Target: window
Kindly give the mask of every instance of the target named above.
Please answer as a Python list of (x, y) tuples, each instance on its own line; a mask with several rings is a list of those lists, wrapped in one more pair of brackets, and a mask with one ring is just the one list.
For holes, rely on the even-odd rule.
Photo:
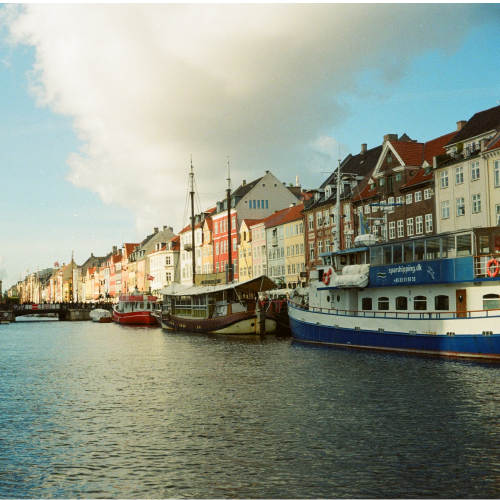
[(427, 298), (424, 296), (416, 296), (414, 299), (414, 310), (418, 311), (427, 310)]
[(389, 237), (390, 239), (394, 239), (396, 236), (395, 222), (393, 221), (391, 222), (389, 222)]
[(397, 234), (398, 238), (403, 238), (404, 236), (404, 221), (402, 220), (398, 220), (397, 223)]
[(413, 218), (409, 218), (406, 220), (407, 230), (407, 235), (408, 237), (413, 236), (414, 232), (413, 222)]
[[(330, 240), (325, 240), (325, 252), (330, 252)], [(292, 248), (293, 250), (293, 247)]]
[(219, 255), (219, 244), (217, 241), (216, 246), (216, 255)]
[(446, 219), (450, 217), (450, 212), (449, 201), (445, 201), (441, 203), (441, 207), (442, 219)]
[(500, 223), (500, 204), (496, 204), (498, 205), (495, 205), (496, 212), (496, 225), (499, 225)]
[(323, 241), (318, 241), (318, 254), (319, 256), (322, 252), (323, 254)]
[(464, 235), (457, 235), (456, 240), (456, 248), (457, 254), (456, 252), (457, 257), (468, 256), (472, 255), (472, 234), (466, 234)]
[(474, 194), (476, 195), (472, 195), (472, 213), (476, 213), (481, 212), (481, 199), (480, 194)]
[(500, 185), (500, 160), (496, 160), (498, 161), (494, 161), (494, 183), (495, 187), (499, 187)]
[(424, 200), (427, 200), (431, 198), (431, 189), (429, 188), (424, 190)]
[(400, 197), (396, 197), (396, 203), (398, 204), (402, 204), (403, 200), (401, 196)]
[(432, 214), (427, 214), (426, 213), (425, 218), (426, 233), (430, 233), (433, 232), (433, 227)]
[(395, 179), (397, 182), (402, 180), (402, 174), (403, 173), (399, 172), (395, 174)]
[(376, 184), (375, 183), (371, 183), (370, 186), (370, 190), (374, 190), (376, 188)]
[(310, 261), (314, 261), (314, 243), (309, 243), (310, 259)]
[[(393, 205), (394, 203), (394, 197), (389, 197), (387, 201), (388, 205)], [(388, 210), (390, 211), (388, 212), (394, 212), (394, 206), (390, 206)]]
[(456, 214), (457, 216), (461, 216), (465, 214), (465, 205), (464, 198), (462, 197), (456, 199)]
[(410, 193), (406, 195), (406, 203), (407, 205), (412, 203), (412, 193)]
[(422, 234), (423, 234), (423, 216), (416, 216), (415, 219), (415, 230), (417, 235)]
[(370, 214), (370, 207), (369, 205), (365, 205), (364, 210), (365, 214)]
[(379, 185), (380, 187), (385, 186), (386, 182), (386, 181), (385, 177), (383, 177), (379, 179)]
[(497, 294), (488, 294), (483, 296), (483, 309), (486, 310), (496, 309), (500, 309), (500, 296)]
[(442, 171), (440, 174), (440, 185), (441, 189), (444, 189), (448, 187), (448, 172), (446, 171)]
[(455, 183), (456, 185), (463, 184), (464, 180), (463, 166), (459, 166), (455, 168)]
[(415, 202), (420, 202), (422, 199), (422, 193), (420, 190), (419, 192), (415, 192)]
[(471, 181), (475, 181), (479, 179), (480, 178), (479, 163), (480, 162), (475, 162), (470, 165), (471, 173)]
[(218, 234), (218, 222), (215, 222), (214, 227), (214, 234)]
[(449, 310), (449, 297), (445, 295), (439, 295), (435, 297), (435, 310)]
[(426, 259), (428, 260), (432, 260), (439, 259), (440, 257), (440, 238), (433, 238), (431, 239), (427, 239), (426, 242)]
[(362, 310), (367, 311), (371, 311), (372, 309), (372, 299), (368, 297), (364, 297), (362, 300)]
[(379, 297), (378, 302), (378, 310), (385, 310), (383, 311), (389, 310), (389, 298), (387, 297)]
[(407, 304), (408, 304), (408, 300), (407, 297), (403, 296), (398, 296), (400, 297), (396, 297), (396, 302), (395, 300), (396, 306), (396, 310), (406, 310), (408, 309)]
[(319, 230), (322, 226), (322, 214), (321, 212), (317, 212), (316, 215), (316, 222), (317, 224), (316, 226)]
[(313, 214), (309, 214), (311, 215), (308, 215), (308, 228), (309, 230), (313, 230), (314, 228), (314, 219)]

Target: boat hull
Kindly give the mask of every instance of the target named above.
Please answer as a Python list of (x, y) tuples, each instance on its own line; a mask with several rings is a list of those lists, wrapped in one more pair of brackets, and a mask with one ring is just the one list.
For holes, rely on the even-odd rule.
[(347, 347), (444, 356), (482, 358), (500, 360), (500, 317), (442, 319), (386, 318), (352, 316), (310, 311), (292, 305), (288, 308), (293, 339), (297, 341)]
[(121, 324), (136, 325), (158, 325), (157, 319), (153, 316), (152, 316), (150, 311), (136, 311), (124, 313), (120, 313), (115, 310), (113, 312), (113, 318), (114, 322)]
[[(241, 312), (218, 318), (202, 319), (181, 317), (163, 313), (161, 322), (163, 329), (171, 331), (183, 331), (201, 333), (214, 333), (232, 335), (251, 334), (264, 333), (264, 332), (259, 332), (257, 315), (254, 313)], [(266, 313), (265, 321), (265, 333), (272, 333), (276, 332), (276, 321), (271, 315)]]

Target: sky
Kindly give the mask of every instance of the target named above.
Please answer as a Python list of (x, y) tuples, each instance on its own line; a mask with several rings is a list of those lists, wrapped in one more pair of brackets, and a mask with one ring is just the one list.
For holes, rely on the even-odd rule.
[(190, 162), (192, 156), (199, 200), (197, 209), (207, 209), (225, 196), (228, 155), (233, 188), (262, 176), (267, 169), (285, 183), (294, 183), (297, 175), (303, 188), (317, 188), (343, 157), (360, 152), (362, 142), (370, 148), (380, 145), (386, 133), (406, 134), (417, 141), (426, 141), (456, 130), (456, 122), (500, 103), (500, 72), (496, 58), (500, 42), (500, 7), (492, 4), (36, 4), (1, 4), (0, 9), (0, 274), (5, 289), (35, 270), (69, 262), (72, 254), (79, 265), (91, 255), (106, 255), (115, 246), (142, 241), (155, 227), (172, 226), (176, 233), (188, 222), (186, 208)]

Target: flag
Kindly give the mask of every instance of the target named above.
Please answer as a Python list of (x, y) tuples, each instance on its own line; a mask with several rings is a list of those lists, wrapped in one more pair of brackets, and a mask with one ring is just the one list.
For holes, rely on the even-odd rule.
[(154, 279), (154, 277), (148, 274), (147, 275), (147, 280), (153, 281)]
[(359, 214), (360, 224), (360, 233), (361, 235), (365, 234), (370, 233), (369, 227), (368, 229), (365, 219), (364, 221), (363, 213), (360, 210)]

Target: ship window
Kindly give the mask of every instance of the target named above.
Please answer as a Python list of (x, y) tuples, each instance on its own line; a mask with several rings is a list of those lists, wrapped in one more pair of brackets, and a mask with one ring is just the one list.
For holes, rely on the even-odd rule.
[(396, 310), (406, 310), (408, 309), (407, 304), (408, 304), (408, 300), (407, 297), (403, 296), (398, 296), (400, 297), (396, 297)]
[(500, 309), (500, 296), (497, 294), (488, 294), (483, 296), (483, 309), (486, 310), (496, 309)]
[(442, 257), (445, 258), (454, 258), (455, 256), (455, 238), (456, 237), (452, 236), (441, 237), (442, 241)]
[(426, 242), (426, 259), (428, 260), (432, 260), (439, 259), (440, 257), (440, 238), (431, 238), (433, 239), (428, 239)]
[(367, 311), (371, 311), (372, 309), (372, 298), (366, 297), (362, 299), (362, 310)]
[(372, 266), (378, 266), (382, 265), (382, 247), (375, 247), (370, 249), (370, 261)]
[(413, 254), (413, 242), (407, 242), (403, 244), (404, 254), (404, 262), (412, 262), (414, 261)]
[(402, 245), (400, 244), (394, 244), (393, 247), (393, 263), (401, 263), (402, 261), (403, 254), (402, 251)]
[(424, 296), (416, 296), (414, 299), (414, 310), (426, 310), (427, 308), (427, 298)]
[(435, 297), (435, 310), (449, 310), (449, 297), (445, 295), (439, 295)]
[(384, 264), (391, 264), (392, 262), (392, 246), (390, 245), (383, 247)]
[(415, 261), (419, 261), (424, 259), (424, 242), (425, 241), (421, 240), (415, 242), (415, 250), (414, 259)]
[(490, 253), (490, 249), (489, 240), (490, 240), (489, 235), (479, 235), (478, 239), (479, 253), (480, 254), (488, 254)]
[(472, 245), (471, 234), (466, 234), (464, 235), (458, 235), (457, 238), (457, 257), (463, 256), (467, 256), (472, 255)]
[(378, 310), (389, 310), (389, 298), (387, 297), (379, 297), (378, 302)]

